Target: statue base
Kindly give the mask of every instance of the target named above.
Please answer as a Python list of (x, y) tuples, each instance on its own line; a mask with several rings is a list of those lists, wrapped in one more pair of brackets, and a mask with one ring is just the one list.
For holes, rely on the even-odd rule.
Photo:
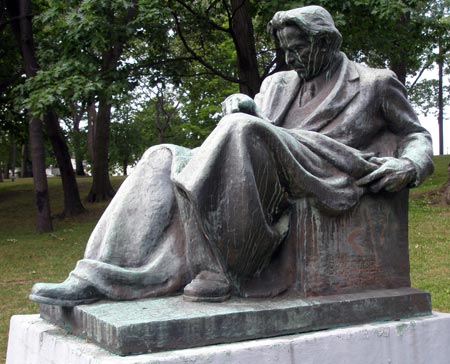
[(305, 364), (310, 363), (333, 364), (370, 364), (393, 363), (428, 364), (447, 364), (450, 356), (450, 314), (436, 313), (430, 316), (388, 322), (367, 324), (303, 334), (284, 336), (279, 337), (165, 352), (123, 357), (105, 351), (89, 341), (67, 334), (64, 330), (48, 323), (36, 315), (12, 316), (8, 350), (6, 364), (225, 364), (253, 363), (264, 364), (282, 363), (287, 364)]
[(376, 321), (384, 321), (431, 314), (431, 301), (429, 293), (411, 288), (376, 290), (349, 294), (315, 297), (305, 299), (290, 296), (271, 299), (244, 299), (234, 298), (223, 303), (199, 303), (183, 301), (181, 296), (154, 298), (135, 301), (110, 302), (104, 301), (94, 304), (71, 308), (45, 305), (41, 305), (41, 317), (63, 328), (68, 332), (94, 343), (115, 354), (124, 355), (173, 350), (240, 341), (335, 328), (340, 326), (366, 323)]

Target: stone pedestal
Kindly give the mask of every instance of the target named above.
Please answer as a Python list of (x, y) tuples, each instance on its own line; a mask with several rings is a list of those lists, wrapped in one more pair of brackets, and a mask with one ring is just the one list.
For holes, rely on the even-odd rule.
[(11, 321), (7, 359), (6, 364), (195, 364), (309, 364), (313, 363), (332, 364), (448, 364), (450, 356), (450, 314), (435, 313), (430, 316), (383, 323), (374, 323), (311, 333), (282, 336), (274, 338), (255, 340), (181, 350), (122, 357), (112, 354), (88, 341), (68, 334), (62, 329), (46, 322), (37, 315), (14, 316)]
[(121, 355), (137, 354), (180, 349), (306, 332), (377, 321), (384, 321), (431, 314), (431, 303), (429, 293), (411, 288), (366, 291), (357, 293), (308, 298), (304, 299), (296, 296), (284, 296), (271, 299), (245, 299), (233, 298), (223, 303), (191, 302), (184, 301), (181, 296), (154, 298), (133, 301), (111, 302), (106, 301), (72, 308), (46, 305), (41, 305), (41, 316), (69, 332), (93, 342), (111, 352)]

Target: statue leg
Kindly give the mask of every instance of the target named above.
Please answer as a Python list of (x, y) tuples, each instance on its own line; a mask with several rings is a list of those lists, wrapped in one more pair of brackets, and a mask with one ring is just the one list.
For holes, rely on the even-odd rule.
[[(282, 143), (282, 136), (277, 134), (279, 128), (273, 126), (257, 118), (243, 114), (235, 114), (224, 118), (179, 175), (175, 176), (175, 183), (187, 200), (191, 203), (200, 222), (201, 229), (207, 238), (224, 274), (238, 293), (242, 281), (260, 272), (269, 263), (273, 253), (283, 240), (288, 230), (290, 208), (280, 166), (276, 156), (277, 143)], [(199, 296), (203, 294), (200, 282), (193, 282), (194, 288), (191, 284), (185, 288), (185, 295)], [(202, 284), (207, 287), (214, 285), (209, 281), (221, 282), (218, 278), (213, 276), (210, 280), (204, 277)], [(196, 279), (201, 280), (201, 276)]]
[(30, 298), (41, 303), (55, 304), (68, 306), (91, 302), (102, 297), (117, 299), (132, 299), (171, 293), (181, 289), (190, 278), (185, 259), (185, 235), (174, 193), (174, 188), (170, 178), (173, 161), (173, 153), (168, 146), (158, 146), (147, 151), (131, 175), (126, 179), (94, 229), (88, 242), (84, 259), (80, 260), (74, 270), (66, 281), (60, 284), (38, 284), (33, 288)]
[[(290, 130), (278, 127), (251, 115), (238, 113), (225, 116), (182, 171), (172, 179), (192, 206), (202, 231), (209, 243), (225, 275), (239, 294), (244, 295), (243, 284), (251, 279), (259, 276), (272, 260), (274, 254), (288, 233), (292, 201), (306, 197), (314, 197), (321, 209), (334, 213), (346, 211), (358, 202), (364, 190), (355, 184), (356, 180), (374, 168), (359, 151), (314, 132)], [(275, 287), (267, 290), (267, 295), (280, 293)]]

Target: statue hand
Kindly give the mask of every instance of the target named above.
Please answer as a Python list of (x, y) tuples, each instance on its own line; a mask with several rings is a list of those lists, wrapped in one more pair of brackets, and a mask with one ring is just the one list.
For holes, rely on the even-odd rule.
[(367, 186), (371, 191), (376, 193), (383, 189), (389, 192), (396, 192), (406, 187), (416, 179), (416, 170), (414, 165), (410, 160), (406, 159), (387, 157), (377, 158), (379, 157), (371, 157), (369, 161), (379, 166), (376, 170), (363, 177), (356, 182), (358, 186)]
[(254, 100), (247, 95), (243, 94), (232, 94), (223, 101), (222, 106), (223, 115), (226, 115), (239, 112), (257, 116), (256, 107)]

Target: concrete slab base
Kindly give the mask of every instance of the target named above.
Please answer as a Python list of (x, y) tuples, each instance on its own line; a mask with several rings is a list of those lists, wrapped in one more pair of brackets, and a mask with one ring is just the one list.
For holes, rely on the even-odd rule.
[(385, 321), (431, 314), (431, 301), (429, 293), (412, 288), (400, 288), (396, 289), (375, 290), (346, 294), (306, 298), (292, 297), (278, 297), (271, 299), (247, 299), (233, 298), (221, 304), (204, 302), (185, 302), (181, 296), (153, 298), (133, 301), (110, 302), (106, 301), (73, 307), (41, 305), (41, 317), (73, 334), (94, 342), (110, 352), (121, 355), (140, 354), (151, 352), (174, 350), (300, 333), (379, 321)]
[(62, 329), (46, 322), (37, 315), (12, 316), (6, 364), (194, 364), (310, 364), (314, 363), (329, 364), (448, 364), (450, 360), (450, 314), (434, 313), (434, 315), (381, 323), (375, 323), (310, 333), (282, 336), (274, 338), (254, 340), (180, 350), (123, 357), (112, 354), (87, 341), (68, 334)]

